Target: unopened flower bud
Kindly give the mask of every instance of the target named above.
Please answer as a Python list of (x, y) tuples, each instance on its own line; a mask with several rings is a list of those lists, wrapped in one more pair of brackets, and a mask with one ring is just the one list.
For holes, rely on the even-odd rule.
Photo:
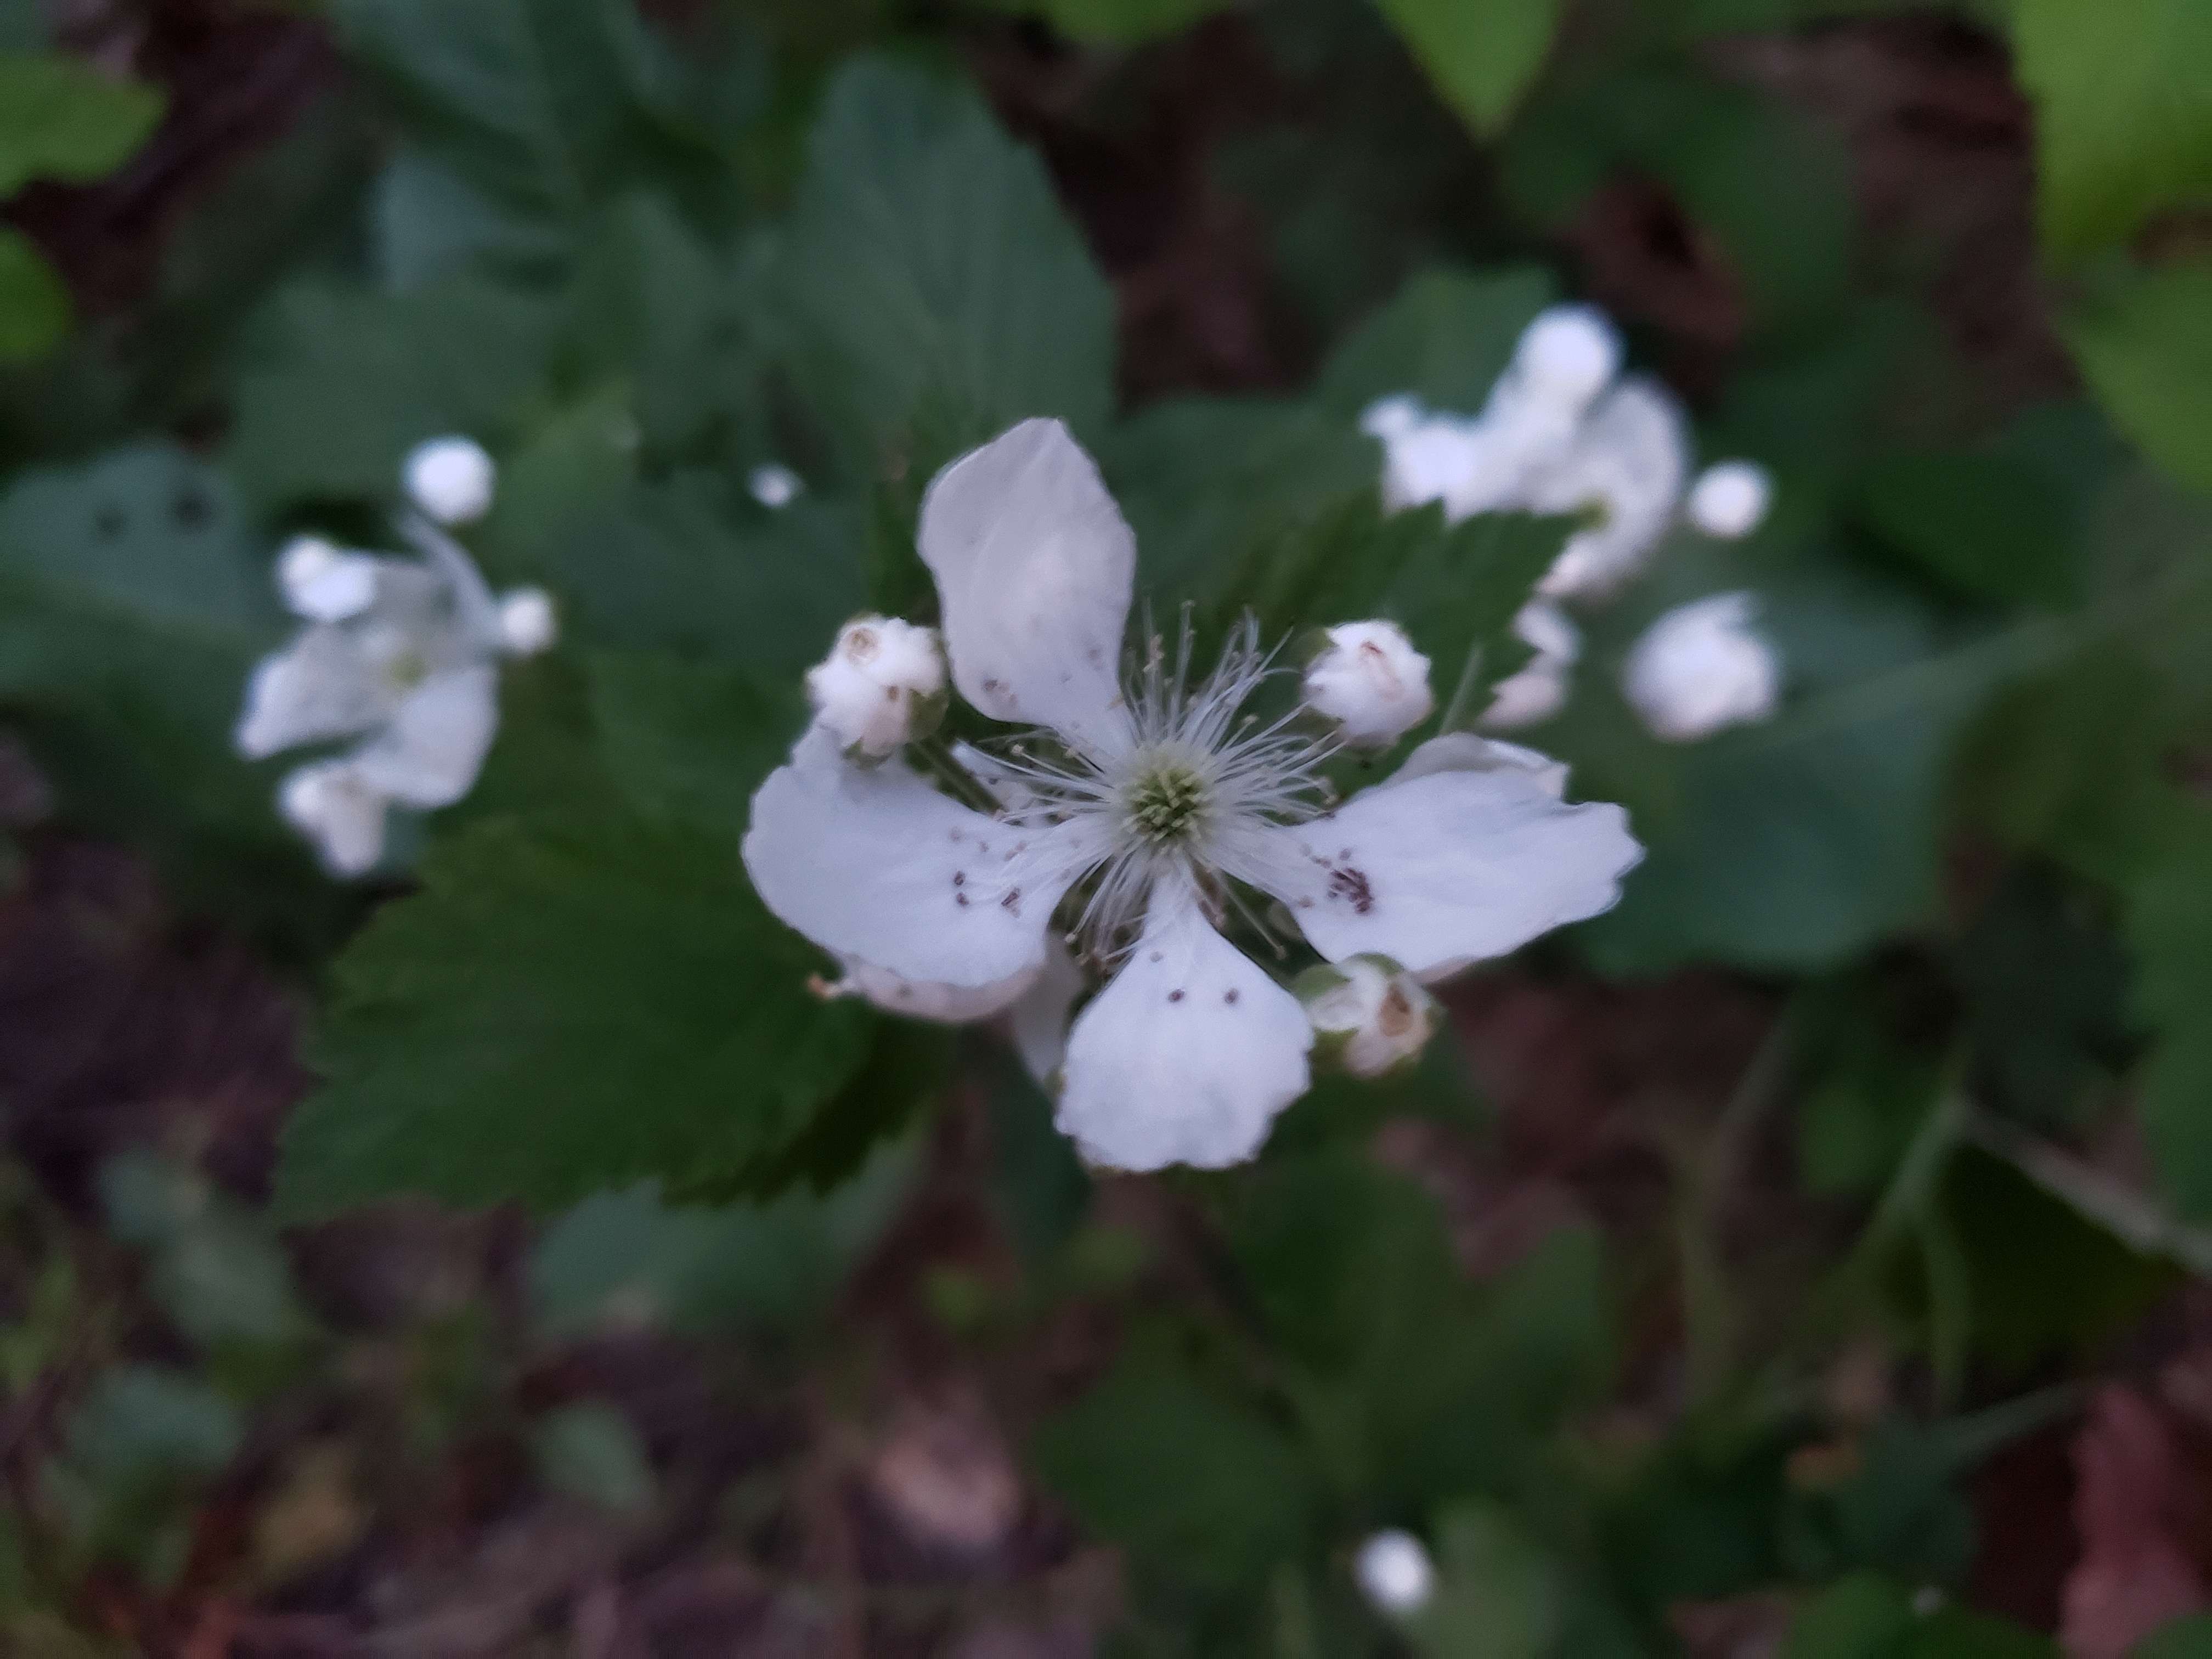
[(1686, 504), (1687, 516), (1694, 527), (1710, 537), (1735, 540), (1753, 532), (1764, 520), (1771, 503), (1772, 487), (1767, 471), (1754, 463), (1739, 460), (1719, 463), (1707, 469), (1694, 483)]
[(749, 491), (758, 503), (773, 510), (786, 507), (805, 490), (804, 482), (792, 469), (777, 463), (767, 463), (753, 468), (748, 480)]
[(1618, 374), (1622, 356), (1619, 337), (1602, 313), (1588, 306), (1567, 305), (1553, 307), (1539, 315), (1523, 332), (1516, 351), (1515, 368), (1523, 389), (1538, 398), (1577, 409), (1588, 404)]
[(491, 509), (497, 471), (490, 455), (471, 438), (455, 434), (429, 441), (413, 449), (403, 465), (403, 479), (407, 496), (421, 512), (438, 524), (449, 526), (467, 525), (483, 518)]
[(1416, 650), (1402, 629), (1391, 622), (1376, 620), (1341, 624), (1327, 630), (1328, 645), (1307, 665), (1303, 679), (1305, 704), (1339, 726), (1345, 741), (1356, 749), (1383, 748), (1429, 716), (1435, 705), (1429, 678), (1430, 659)]
[(556, 613), (551, 598), (542, 588), (526, 587), (511, 591), (500, 599), (498, 622), (502, 647), (514, 656), (531, 656), (548, 649), (557, 639), (558, 628)]
[(1626, 696), (1656, 737), (1669, 742), (1697, 741), (1732, 726), (1764, 720), (1772, 715), (1780, 697), (1781, 666), (1777, 653), (1754, 626), (1757, 600), (1750, 592), (1736, 592), (1713, 596), (1670, 611), (1651, 625), (1632, 647), (1623, 668)]
[(1424, 409), (1419, 400), (1409, 394), (1401, 393), (1377, 398), (1363, 410), (1359, 419), (1360, 430), (1367, 435), (1386, 443), (1401, 438), (1414, 429), (1424, 419)]
[(279, 586), (287, 605), (295, 614), (317, 622), (334, 623), (358, 614), (373, 602), (375, 585), (375, 562), (370, 556), (344, 550), (319, 538), (301, 535), (287, 544), (278, 557), (277, 574)]
[(1389, 957), (1361, 955), (1307, 969), (1294, 986), (1316, 1035), (1318, 1048), (1354, 1077), (1376, 1079), (1418, 1059), (1433, 1033), (1438, 1015), (1436, 1002), (1424, 988)]
[(1512, 632), (1537, 653), (1534, 658), (1513, 675), (1492, 687), (1492, 701), (1479, 722), (1487, 728), (1505, 730), (1536, 724), (1555, 714), (1567, 700), (1570, 673), (1581, 652), (1580, 632), (1563, 611), (1546, 600), (1534, 600), (1516, 614)]
[(1406, 1531), (1393, 1529), (1376, 1533), (1363, 1544), (1355, 1559), (1354, 1575), (1360, 1589), (1370, 1604), (1386, 1615), (1403, 1617), (1420, 1612), (1434, 1595), (1436, 1574), (1431, 1558), (1419, 1540)]
[(820, 720), (857, 759), (881, 760), (906, 743), (931, 734), (941, 720), (946, 702), (946, 670), (942, 648), (935, 630), (896, 619), (867, 615), (843, 628), (830, 655), (806, 674), (807, 691)]

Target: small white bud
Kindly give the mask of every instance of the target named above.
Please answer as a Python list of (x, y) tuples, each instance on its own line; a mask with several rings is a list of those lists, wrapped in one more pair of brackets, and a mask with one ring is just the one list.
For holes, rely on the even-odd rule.
[(1602, 313), (1588, 306), (1567, 305), (1551, 307), (1539, 315), (1523, 333), (1516, 351), (1515, 368), (1524, 390), (1537, 398), (1578, 409), (1588, 404), (1619, 374), (1622, 356), (1620, 337)]
[(1367, 435), (1387, 443), (1402, 438), (1423, 422), (1425, 412), (1420, 401), (1410, 394), (1400, 393), (1376, 399), (1364, 410), (1359, 419), (1359, 429)]
[(756, 501), (769, 509), (780, 509), (787, 506), (805, 490), (804, 481), (791, 468), (775, 463), (767, 463), (754, 468), (749, 477), (748, 489)]
[(1632, 647), (1623, 668), (1623, 685), (1627, 698), (1654, 735), (1668, 742), (1697, 741), (1732, 726), (1770, 719), (1780, 698), (1781, 665), (1778, 654), (1753, 625), (1758, 601), (1749, 592), (1717, 594), (1668, 611), (1650, 626)]
[(1375, 1534), (1361, 1546), (1353, 1569), (1359, 1588), (1371, 1605), (1388, 1616), (1404, 1617), (1418, 1613), (1431, 1601), (1435, 1588), (1435, 1571), (1427, 1551), (1419, 1540), (1403, 1530), (1390, 1529)]
[(375, 596), (375, 560), (368, 555), (343, 550), (323, 538), (301, 535), (285, 544), (277, 562), (278, 584), (286, 603), (295, 614), (316, 622), (340, 622), (367, 609)]
[(558, 638), (557, 615), (550, 596), (538, 587), (517, 588), (502, 596), (499, 603), (498, 623), (502, 647), (510, 655), (527, 657), (547, 650)]
[(1579, 630), (1559, 607), (1541, 599), (1524, 606), (1514, 620), (1513, 633), (1536, 651), (1536, 657), (1516, 673), (1492, 687), (1492, 700), (1479, 723), (1492, 729), (1513, 729), (1538, 723), (1557, 713), (1567, 699), (1571, 671), (1582, 648)]
[(315, 842), (327, 867), (334, 873), (351, 878), (371, 871), (383, 856), (386, 800), (350, 763), (341, 761), (311, 764), (290, 773), (279, 789), (279, 806), (285, 817)]
[(1430, 659), (1416, 650), (1401, 627), (1388, 621), (1376, 620), (1341, 624), (1326, 630), (1328, 644), (1304, 669), (1304, 701), (1315, 711), (1338, 724), (1346, 742), (1354, 748), (1383, 748), (1429, 716), (1435, 705), (1430, 683)]
[(1771, 477), (1763, 467), (1748, 461), (1736, 460), (1717, 464), (1707, 469), (1695, 482), (1687, 501), (1686, 514), (1693, 526), (1708, 536), (1725, 539), (1739, 539), (1757, 529), (1770, 508), (1772, 489)]
[(407, 496), (425, 515), (440, 525), (451, 526), (467, 525), (483, 518), (492, 507), (497, 471), (491, 456), (471, 438), (454, 435), (428, 441), (414, 448), (403, 465), (403, 479)]
[(1363, 955), (1310, 969), (1300, 975), (1296, 988), (1324, 1053), (1331, 1054), (1347, 1073), (1362, 1079), (1376, 1079), (1416, 1060), (1437, 1027), (1437, 1008), (1433, 999), (1419, 982), (1386, 957)]
[(830, 656), (806, 674), (807, 691), (818, 718), (857, 757), (879, 761), (904, 744), (929, 734), (941, 720), (946, 700), (945, 657), (936, 631), (897, 619), (867, 615), (844, 627)]

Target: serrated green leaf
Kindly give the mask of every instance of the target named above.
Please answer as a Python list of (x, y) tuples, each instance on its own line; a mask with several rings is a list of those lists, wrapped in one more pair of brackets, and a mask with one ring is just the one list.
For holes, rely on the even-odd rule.
[(1332, 354), (1316, 385), (1316, 400), (1350, 424), (1376, 398), (1407, 392), (1441, 410), (1480, 411), (1528, 324), (1557, 297), (1556, 283), (1547, 272), (1530, 267), (1510, 267), (1485, 273), (1447, 269), (1427, 271), (1409, 280), (1391, 301), (1354, 330)]
[[(2197, 490), (2212, 491), (2212, 264), (2183, 263), (2109, 276), (2066, 313), (2063, 326), (2066, 338), (2103, 406), (2118, 428), (2173, 477)], [(2212, 28), (2212, 11), (2201, 14)]]
[(1892, 1659), (1915, 1620), (1909, 1594), (1887, 1580), (1872, 1574), (1856, 1574), (1832, 1585), (1803, 1607), (1792, 1620), (1782, 1649), (1782, 1659)]
[(2161, 1184), (2185, 1218), (2200, 1222), (2212, 1218), (2212, 1025), (2203, 1017), (2212, 994), (2212, 832), (2193, 814), (2189, 834), (2163, 859), (2130, 884), (2125, 896), (2126, 932), (2136, 964), (2135, 1007), (2154, 1032), (2156, 1045), (2141, 1073), (2137, 1107)]
[(1439, 1583), (1434, 1601), (1409, 1622), (1408, 1632), (1417, 1651), (1431, 1659), (1539, 1659), (1555, 1651), (1563, 1613), (1564, 1588), (1558, 1565), (1503, 1504), (1482, 1500), (1465, 1500), (1445, 1510), (1437, 1523)]
[(2013, 33), (2019, 77), (2036, 103), (2039, 216), (2044, 242), (2052, 252), (2071, 255), (2123, 240), (2154, 211), (2212, 201), (2212, 101), (2204, 92), (2212, 81), (2212, 14), (2195, 0), (2115, 0), (2115, 3), (2084, 6), (2073, 0), (2015, 0)]
[(864, 1060), (872, 1017), (850, 1004), (823, 1002), (805, 988), (820, 959), (759, 906), (725, 836), (605, 818), (582, 822), (485, 821), (434, 848), (423, 863), (423, 892), (385, 908), (335, 965), (336, 994), (314, 1055), (328, 1083), (295, 1115), (285, 1139), (276, 1200), (283, 1213), (304, 1217), (410, 1190), (467, 1205), (517, 1199), (543, 1209), (639, 1178), (696, 1179), (738, 1173), (781, 1154)]
[(158, 90), (110, 77), (82, 58), (66, 54), (0, 52), (0, 198), (11, 196), (31, 179), (46, 178), (80, 183), (100, 179), (121, 165), (143, 143), (160, 118), (165, 102)]
[(1560, 0), (1378, 0), (1442, 95), (1479, 135), (1491, 135), (1503, 126), (1544, 63), (1559, 20)]
[[(803, 386), (864, 477), (885, 470), (925, 478), (943, 459), (1030, 416), (1060, 416), (1082, 433), (1102, 426), (1111, 403), (1115, 349), (1113, 297), (1060, 206), (1038, 158), (1005, 136), (971, 93), (883, 61), (863, 60), (847, 65), (831, 82), (808, 146), (808, 163), (789, 229), (781, 284), (794, 328)], [(930, 455), (911, 453), (915, 427), (923, 422), (942, 429)]]
[(0, 364), (29, 362), (44, 355), (61, 341), (69, 328), (73, 311), (68, 289), (33, 243), (13, 227), (0, 226)]
[(1891, 458), (1869, 469), (1858, 483), (1856, 513), (1867, 528), (1944, 583), (1972, 597), (2058, 605), (2077, 596), (2073, 543), (2064, 497), (2033, 468), (1997, 455), (1923, 453)]

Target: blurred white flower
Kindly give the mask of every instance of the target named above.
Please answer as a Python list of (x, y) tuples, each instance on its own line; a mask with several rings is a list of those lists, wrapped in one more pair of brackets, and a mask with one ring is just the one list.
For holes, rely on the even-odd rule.
[(1430, 659), (1417, 651), (1402, 629), (1391, 622), (1378, 620), (1339, 624), (1326, 630), (1328, 644), (1305, 667), (1302, 684), (1305, 704), (1337, 726), (1345, 742), (1352, 748), (1384, 748), (1429, 716), (1435, 705), (1430, 683)]
[(1765, 519), (1771, 501), (1771, 478), (1764, 468), (1750, 461), (1736, 460), (1716, 464), (1701, 474), (1691, 489), (1686, 513), (1692, 526), (1705, 535), (1723, 539), (1737, 539), (1753, 532)]
[(1387, 957), (1368, 954), (1311, 968), (1300, 975), (1295, 987), (1323, 1051), (1352, 1075), (1362, 1079), (1376, 1079), (1418, 1059), (1432, 1035), (1438, 1018), (1437, 1004), (1420, 982)]
[(412, 450), (403, 465), (403, 479), (406, 495), (415, 507), (434, 523), (447, 526), (465, 526), (483, 518), (492, 507), (496, 478), (496, 465), (483, 447), (467, 436), (453, 435), (428, 441)]
[(1040, 969), (1071, 893), (1076, 936), (1115, 974), (1073, 1024), (1061, 1064), (1057, 1121), (1093, 1163), (1129, 1169), (1235, 1164), (1255, 1152), (1275, 1115), (1306, 1089), (1312, 1031), (1299, 1001), (1218, 931), (1242, 883), (1274, 896), (1325, 958), (1382, 954), (1412, 969), (1509, 951), (1539, 933), (1608, 908), (1639, 852), (1618, 806), (1565, 805), (1526, 770), (1446, 770), (1375, 787), (1326, 812), (1319, 768), (1335, 742), (1298, 736), (1291, 714), (1268, 724), (1244, 719), (1245, 704), (1273, 671), (1249, 625), (1237, 631), (1210, 677), (1194, 677), (1188, 632), (1174, 657), (1155, 639), (1126, 684), (1117, 672), (1134, 574), (1134, 539), (1087, 457), (1057, 421), (1030, 420), (944, 469), (923, 498), (919, 549), (936, 579), (953, 684), (983, 715), (1032, 728), (998, 757), (1000, 811), (981, 812), (936, 790), (900, 756), (861, 767), (818, 722), (755, 795), (742, 855), (769, 909), (821, 946), (918, 984), (988, 988)]
[(1419, 1612), (1433, 1597), (1436, 1578), (1434, 1566), (1424, 1545), (1409, 1533), (1394, 1528), (1372, 1534), (1363, 1545), (1355, 1559), (1354, 1575), (1362, 1593), (1376, 1609), (1392, 1617), (1405, 1617)]
[(806, 674), (806, 689), (818, 720), (854, 757), (878, 762), (908, 742), (930, 735), (940, 723), (947, 699), (944, 653), (935, 630), (896, 619), (868, 615), (845, 625), (828, 657)]
[(1567, 448), (1534, 472), (1523, 501), (1534, 511), (1558, 514), (1581, 513), (1596, 514), (1597, 522), (1576, 532), (1538, 586), (1538, 592), (1553, 598), (1600, 595), (1621, 584), (1662, 541), (1675, 516), (1687, 471), (1689, 448), (1685, 422), (1670, 396), (1652, 382), (1631, 379), (1607, 392), (1577, 426)]
[(1733, 726), (1765, 720), (1778, 704), (1782, 673), (1778, 655), (1755, 626), (1757, 600), (1749, 592), (1717, 594), (1670, 611), (1652, 624), (1633, 646), (1623, 668), (1623, 684), (1626, 696), (1653, 734), (1668, 742), (1696, 741)]
[(1533, 321), (1519, 341), (1511, 370), (1527, 393), (1576, 410), (1586, 408), (1620, 372), (1622, 353), (1619, 335), (1601, 311), (1587, 305), (1562, 305), (1548, 308)]
[(1492, 687), (1492, 700), (1478, 723), (1492, 730), (1510, 730), (1540, 723), (1559, 712), (1567, 699), (1571, 671), (1581, 654), (1581, 636), (1578, 629), (1559, 606), (1540, 599), (1524, 605), (1513, 622), (1513, 634), (1534, 650), (1537, 655), (1515, 673)]
[[(472, 786), (496, 726), (497, 661), (550, 640), (550, 606), (542, 595), (508, 611), (534, 589), (496, 602), (465, 552), (431, 525), (411, 520), (403, 526), (424, 556), (420, 562), (341, 550), (307, 538), (289, 543), (277, 561), (276, 580), (288, 605), (308, 623), (287, 647), (262, 660), (250, 678), (234, 742), (242, 754), (256, 760), (295, 746), (360, 737), (349, 753), (295, 769), (279, 790), (282, 813), (315, 842), (328, 868), (343, 876), (363, 874), (383, 856), (385, 809), (393, 801), (422, 810), (451, 805)], [(541, 625), (509, 629), (517, 613), (528, 623), (542, 606)]]
[(755, 467), (748, 477), (748, 489), (757, 502), (771, 509), (779, 509), (787, 506), (805, 490), (804, 481), (791, 469), (778, 463), (766, 463)]

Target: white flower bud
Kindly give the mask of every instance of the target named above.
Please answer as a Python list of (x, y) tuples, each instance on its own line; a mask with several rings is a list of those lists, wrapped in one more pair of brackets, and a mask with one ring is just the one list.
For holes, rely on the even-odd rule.
[(1522, 388), (1534, 398), (1578, 409), (1586, 405), (1618, 374), (1623, 356), (1618, 334), (1601, 312), (1588, 306), (1564, 305), (1547, 308), (1528, 326), (1516, 348), (1514, 367)]
[(754, 468), (749, 477), (748, 488), (754, 499), (762, 505), (771, 509), (780, 509), (787, 506), (805, 490), (804, 482), (793, 470), (776, 463), (767, 463)]
[(454, 435), (428, 441), (414, 448), (403, 465), (403, 480), (407, 496), (429, 519), (447, 527), (469, 524), (483, 518), (491, 509), (497, 471), (490, 455), (471, 437)]
[(280, 553), (277, 567), (278, 585), (289, 608), (298, 615), (317, 622), (335, 623), (360, 613), (374, 601), (375, 585), (375, 560), (368, 555), (344, 550), (319, 538), (301, 535), (289, 541)]
[(1429, 716), (1435, 705), (1430, 683), (1430, 659), (1417, 651), (1401, 627), (1386, 620), (1344, 623), (1327, 630), (1328, 646), (1304, 668), (1304, 696), (1307, 706), (1339, 726), (1345, 739), (1353, 748), (1382, 749)]
[(501, 598), (498, 611), (498, 623), (502, 647), (514, 656), (531, 656), (546, 650), (556, 641), (558, 630), (557, 617), (552, 599), (543, 589), (525, 586), (510, 592)]
[(1513, 633), (1537, 652), (1535, 658), (1516, 673), (1492, 687), (1492, 700), (1479, 723), (1492, 729), (1513, 729), (1538, 723), (1556, 714), (1567, 700), (1571, 670), (1580, 655), (1580, 631), (1559, 607), (1541, 599), (1524, 606), (1514, 620)]
[(928, 735), (941, 720), (946, 700), (945, 658), (936, 631), (897, 619), (867, 615), (844, 627), (830, 656), (806, 674), (807, 691), (819, 720), (855, 757), (880, 761), (907, 742)]
[(1425, 415), (1420, 401), (1410, 394), (1400, 393), (1376, 399), (1364, 410), (1358, 421), (1361, 432), (1386, 444), (1406, 435), (1423, 422)]
[(1436, 1574), (1431, 1558), (1421, 1542), (1406, 1531), (1393, 1529), (1373, 1534), (1362, 1546), (1354, 1562), (1355, 1579), (1371, 1606), (1389, 1616), (1401, 1617), (1419, 1613), (1434, 1596)]
[(1778, 654), (1753, 625), (1757, 600), (1749, 592), (1723, 593), (1676, 608), (1656, 621), (1632, 647), (1623, 668), (1626, 696), (1656, 737), (1669, 742), (1697, 741), (1732, 726), (1764, 720), (1773, 714), (1780, 696), (1781, 665)]
[(315, 842), (327, 867), (338, 876), (359, 876), (373, 869), (383, 856), (386, 800), (349, 762), (336, 761), (307, 765), (290, 773), (279, 789), (279, 806), (285, 817)]
[(1363, 954), (1310, 969), (1298, 977), (1296, 988), (1324, 1054), (1332, 1054), (1346, 1072), (1362, 1079), (1376, 1079), (1416, 1060), (1435, 1031), (1437, 1006), (1419, 982), (1386, 957)]
[(1753, 462), (1739, 460), (1719, 463), (1705, 470), (1694, 483), (1686, 504), (1687, 515), (1693, 526), (1708, 536), (1725, 539), (1739, 539), (1758, 528), (1768, 511), (1773, 489), (1769, 473)]

